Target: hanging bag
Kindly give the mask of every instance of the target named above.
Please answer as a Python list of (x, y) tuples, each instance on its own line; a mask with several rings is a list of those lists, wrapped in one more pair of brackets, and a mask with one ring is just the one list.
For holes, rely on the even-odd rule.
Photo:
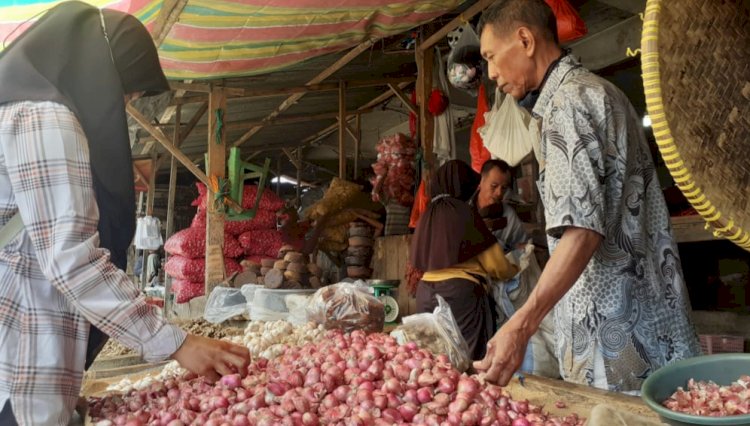
[(487, 149), (493, 157), (506, 161), (512, 167), (516, 167), (530, 152), (535, 151), (537, 158), (541, 158), (538, 149), (541, 136), (539, 132), (539, 127), (537, 122), (526, 109), (520, 107), (513, 97), (505, 94), (499, 90), (496, 90), (495, 103), (492, 110), (485, 114), (485, 125), (479, 129), (479, 133)]
[(479, 133), (479, 129), (485, 125), (485, 113), (489, 110), (484, 83), (480, 84), (478, 92), (477, 109), (471, 131), (469, 148), (470, 152), (472, 169), (479, 174), (484, 163), (491, 158), (491, 155), (485, 146), (482, 137)]
[(559, 42), (564, 43), (579, 39), (587, 34), (587, 29), (585, 24), (576, 11), (566, 0), (545, 0), (552, 10), (556, 18)]

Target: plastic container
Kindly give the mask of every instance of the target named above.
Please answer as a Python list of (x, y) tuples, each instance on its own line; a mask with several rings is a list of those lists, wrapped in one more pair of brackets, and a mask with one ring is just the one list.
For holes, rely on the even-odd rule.
[(744, 353), (744, 339), (742, 336), (720, 335), (699, 335), (703, 355), (707, 355), (727, 353)]
[[(273, 289), (259, 288), (254, 291), (253, 299), (251, 304), (250, 313), (251, 320), (258, 321), (265, 321), (290, 320), (291, 315), (287, 301), (287, 296), (311, 296), (315, 293), (316, 289), (295, 289), (291, 290), (283, 289)], [(296, 318), (300, 317), (299, 313), (293, 316)], [(304, 311), (304, 305), (300, 308)], [(298, 303), (293, 305), (300, 305)]]
[(687, 387), (687, 381), (691, 378), (704, 381), (710, 380), (720, 385), (727, 385), (735, 381), (742, 375), (750, 373), (750, 354), (720, 354), (692, 358), (680, 361), (674, 364), (661, 368), (648, 377), (643, 384), (641, 391), (641, 395), (646, 404), (659, 415), (662, 421), (670, 425), (682, 426), (687, 425), (730, 425), (739, 426), (746, 425), (750, 426), (750, 415), (719, 417), (708, 417), (691, 415), (675, 412), (660, 404), (676, 391), (678, 387)]

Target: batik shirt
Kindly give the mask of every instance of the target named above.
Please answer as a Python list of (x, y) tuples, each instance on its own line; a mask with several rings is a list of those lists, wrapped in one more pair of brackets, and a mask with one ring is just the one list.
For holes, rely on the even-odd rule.
[(99, 215), (93, 187), (87, 140), (74, 114), (65, 106), (51, 102), (13, 102), (0, 105), (0, 227), (19, 211), (25, 229), (4, 248), (0, 249), (0, 408), (10, 401), (19, 425), (67, 425), (78, 398), (81, 385), (90, 323), (132, 349), (149, 361), (162, 360), (174, 353), (185, 339), (185, 333), (175, 326), (168, 325), (155, 308), (148, 305), (133, 282), (109, 261), (109, 251), (99, 248), (97, 228)]
[(570, 226), (587, 229), (603, 236), (603, 242), (575, 284), (555, 307), (556, 349), (562, 376), (565, 380), (615, 391), (639, 390), (644, 379), (656, 369), (678, 360), (700, 354), (700, 347), (689, 316), (689, 302), (669, 215), (639, 118), (623, 93), (612, 84), (585, 69), (571, 56), (565, 56), (550, 72), (532, 113), (542, 120), (541, 150), (545, 165), (538, 183), (544, 206), (550, 253), (554, 251), (565, 229)]

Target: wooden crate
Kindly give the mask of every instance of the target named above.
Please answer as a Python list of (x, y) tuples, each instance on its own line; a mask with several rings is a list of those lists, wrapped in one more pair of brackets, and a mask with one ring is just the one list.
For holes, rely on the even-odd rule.
[(398, 292), (396, 296), (399, 304), (400, 317), (416, 313), (416, 299), (409, 295), (404, 278), (405, 274), (407, 261), (409, 257), (409, 249), (411, 242), (411, 235), (398, 235), (376, 238), (374, 246), (374, 252), (372, 261), (373, 273), (373, 278), (377, 279), (400, 280)]

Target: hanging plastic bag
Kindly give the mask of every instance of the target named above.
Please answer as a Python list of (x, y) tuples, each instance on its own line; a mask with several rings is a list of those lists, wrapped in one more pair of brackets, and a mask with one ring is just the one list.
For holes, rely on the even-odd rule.
[(134, 243), (136, 249), (143, 250), (158, 250), (164, 242), (161, 235), (161, 225), (158, 218), (150, 216), (146, 216), (137, 219), (136, 236)]
[(240, 289), (218, 286), (212, 290), (208, 298), (204, 312), (204, 317), (207, 321), (215, 324), (219, 324), (235, 316), (242, 315), (247, 313), (247, 300)]
[(480, 52), (480, 42), (479, 38), (471, 25), (468, 23), (459, 28), (462, 29), (460, 36), (451, 50), (447, 60), (447, 72), (448, 80), (452, 86), (458, 89), (467, 91), (473, 95), (476, 95), (476, 90), (480, 87), (482, 76), (482, 67), (483, 59)]
[(470, 138), (470, 152), (472, 169), (479, 173), (484, 163), (491, 158), (490, 152), (486, 149), (479, 131), (485, 124), (485, 113), (489, 110), (484, 83), (480, 84), (478, 94), (477, 109), (475, 118), (472, 126)]
[(355, 330), (362, 330), (370, 332), (382, 332), (385, 319), (385, 309), (383, 303), (369, 293), (369, 287), (361, 280), (354, 283), (343, 282), (318, 289), (307, 305), (307, 319), (323, 326), (327, 329), (340, 329), (347, 333)]
[(440, 295), (436, 295), (438, 304), (432, 313), (424, 313), (412, 315), (402, 318), (403, 324), (390, 333), (401, 345), (414, 341), (420, 347), (429, 350), (435, 355), (446, 354), (454, 367), (461, 372), (467, 371), (471, 363), (468, 346), (462, 335), (448, 304)]
[[(456, 148), (454, 124), (452, 110), (447, 106), (445, 110), (434, 118), (434, 131), (433, 152), (437, 158), (439, 164), (452, 159), (456, 158)], [(433, 76), (433, 86), (438, 88), (445, 94), (449, 93), (450, 88), (446, 78), (445, 65), (440, 54), (439, 49), (435, 48), (435, 67), (439, 70), (437, 74)]]
[(569, 4), (567, 0), (545, 0), (552, 10), (556, 18), (559, 42), (564, 43), (572, 41), (587, 35), (587, 28), (584, 21), (580, 17), (574, 8)]
[(512, 167), (518, 165), (527, 155), (533, 151), (535, 146), (541, 138), (537, 122), (526, 109), (520, 107), (513, 97), (505, 94), (499, 90), (496, 90), (495, 103), (492, 110), (485, 114), (485, 125), (478, 130), (487, 149), (493, 157), (504, 160)]

